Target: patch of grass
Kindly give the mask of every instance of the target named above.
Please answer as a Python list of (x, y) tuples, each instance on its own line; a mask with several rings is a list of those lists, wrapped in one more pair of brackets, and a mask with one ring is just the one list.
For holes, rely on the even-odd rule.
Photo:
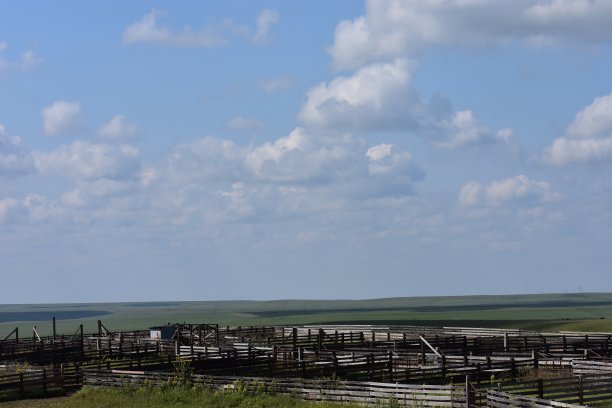
[(67, 398), (38, 400), (16, 401), (0, 405), (3, 408), (47, 407), (52, 408), (116, 408), (126, 407), (141, 408), (189, 407), (234, 408), (283, 408), (287, 407), (304, 408), (351, 408), (360, 406), (352, 404), (317, 403), (298, 400), (290, 396), (284, 395), (257, 394), (251, 395), (236, 391), (222, 391), (214, 392), (198, 386), (189, 388), (184, 387), (170, 388), (151, 387), (110, 389), (106, 388), (85, 388), (76, 394)]

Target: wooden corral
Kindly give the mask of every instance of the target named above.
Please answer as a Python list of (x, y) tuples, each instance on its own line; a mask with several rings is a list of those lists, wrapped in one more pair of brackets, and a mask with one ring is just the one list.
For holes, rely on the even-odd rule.
[[(477, 406), (487, 405), (487, 390), (533, 398), (568, 403), (582, 403), (612, 398), (612, 353), (609, 333), (541, 333), (529, 331), (448, 327), (432, 328), (409, 326), (363, 326), (231, 327), (212, 324), (172, 324), (173, 332), (152, 340), (150, 330), (112, 332), (100, 321), (97, 332), (85, 334), (80, 326), (74, 334), (40, 337), (35, 331), (32, 337), (22, 338), (16, 331), (0, 342), (0, 363), (27, 364), (35, 371), (0, 375), (0, 399), (20, 398), (38, 394), (64, 392), (82, 384), (101, 385), (120, 382), (115, 375), (118, 370), (134, 381), (150, 376), (167, 379), (173, 375), (176, 359), (188, 360), (194, 381), (220, 381), (257, 378), (264, 382), (273, 379), (288, 384), (301, 384), (302, 389), (310, 389), (305, 384), (324, 380), (344, 384), (351, 393), (345, 394), (337, 390), (327, 392), (325, 398), (354, 396), (368, 403), (377, 395), (387, 395), (381, 390), (391, 387), (398, 396), (406, 390), (453, 386), (452, 398), (444, 403)], [(570, 398), (568, 392), (555, 394), (554, 390), (568, 388), (582, 391)], [(320, 392), (308, 391), (309, 398), (331, 388), (318, 382)], [(425, 406), (436, 405), (425, 397), (419, 404)], [(599, 382), (590, 382), (592, 373), (599, 375)], [(503, 397), (497, 396), (493, 404), (503, 404)], [(556, 383), (548, 378), (558, 377)]]

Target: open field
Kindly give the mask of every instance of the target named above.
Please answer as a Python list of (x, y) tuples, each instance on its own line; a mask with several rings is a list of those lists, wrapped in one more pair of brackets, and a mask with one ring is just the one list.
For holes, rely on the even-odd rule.
[(50, 321), (52, 316), (56, 316), (58, 332), (69, 333), (76, 331), (80, 323), (84, 324), (86, 333), (97, 330), (96, 322), (99, 318), (111, 330), (141, 329), (167, 322), (216, 322), (229, 325), (336, 324), (389, 324), (447, 326), (471, 326), (551, 330), (612, 331), (612, 293), (576, 293), (572, 294), (428, 297), (391, 298), (360, 300), (312, 300), (171, 302), (64, 304), (0, 305), (0, 339), (5, 336), (18, 326), (23, 336), (28, 336), (35, 324), (41, 335), (49, 334), (51, 329)]

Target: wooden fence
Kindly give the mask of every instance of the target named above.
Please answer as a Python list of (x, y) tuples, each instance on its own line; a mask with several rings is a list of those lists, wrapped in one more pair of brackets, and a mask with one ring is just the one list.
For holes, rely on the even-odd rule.
[(587, 374), (612, 375), (612, 361), (610, 360), (601, 361), (591, 360), (573, 360), (572, 363), (572, 369), (574, 374)]
[[(312, 380), (292, 378), (275, 378), (191, 375), (191, 379), (193, 383), (207, 386), (215, 390), (239, 388), (241, 383), (251, 390), (261, 389), (275, 393), (290, 394), (302, 399), (320, 401), (337, 401), (354, 402), (364, 404), (377, 404), (384, 402), (392, 401), (399, 406), (450, 407), (466, 407), (465, 387), (454, 385), (414, 385), (371, 382)], [(103, 371), (83, 370), (83, 377), (84, 385), (92, 386), (123, 387), (128, 385), (141, 386), (145, 384), (156, 385), (171, 382), (174, 374), (160, 372), (152, 373), (128, 371)]]
[(487, 407), (496, 408), (510, 408), (514, 407), (525, 408), (548, 408), (552, 407), (559, 408), (575, 408), (584, 407), (583, 405), (571, 404), (556, 401), (524, 396), (520, 396), (499, 391), (489, 390), (487, 393)]
[(64, 394), (66, 378), (60, 370), (46, 369), (37, 370), (5, 375), (0, 376), (0, 401), (6, 400), (17, 399)]
[(603, 402), (612, 400), (612, 376), (603, 377), (601, 376), (577, 376), (571, 377), (532, 380), (505, 384), (500, 383), (497, 390), (515, 395), (532, 397), (542, 399), (548, 399), (571, 404), (582, 404)]

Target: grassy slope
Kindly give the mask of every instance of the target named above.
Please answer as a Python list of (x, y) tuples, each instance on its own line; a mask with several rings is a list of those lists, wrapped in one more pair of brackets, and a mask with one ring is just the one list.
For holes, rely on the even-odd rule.
[(251, 397), (235, 392), (218, 392), (214, 393), (203, 391), (199, 389), (151, 389), (143, 388), (138, 390), (118, 389), (99, 389), (87, 388), (70, 397), (53, 399), (16, 401), (0, 404), (1, 408), (57, 408), (61, 407), (70, 408), (119, 408), (123, 407), (138, 408), (187, 407), (252, 408), (278, 408), (285, 407), (308, 408), (312, 407), (321, 408), (346, 408), (357, 407), (357, 405), (322, 403), (299, 401), (287, 396), (260, 395)]
[(309, 300), (194, 302), (140, 303), (119, 303), (67, 305), (0, 305), (0, 339), (8, 334), (15, 326), (19, 326), (22, 337), (30, 334), (34, 324), (41, 334), (49, 334), (51, 321), (7, 322), (1, 323), (2, 313), (13, 312), (60, 311), (79, 310), (83, 311), (98, 310), (110, 312), (102, 316), (58, 321), (58, 331), (62, 333), (75, 332), (80, 323), (84, 323), (86, 332), (96, 331), (96, 320), (100, 318), (110, 330), (142, 329), (167, 322), (215, 323), (233, 325), (349, 323), (372, 324), (402, 324), (478, 326), (557, 330), (612, 331), (612, 293), (592, 293), (584, 294), (430, 297), (392, 298), (361, 300)]

